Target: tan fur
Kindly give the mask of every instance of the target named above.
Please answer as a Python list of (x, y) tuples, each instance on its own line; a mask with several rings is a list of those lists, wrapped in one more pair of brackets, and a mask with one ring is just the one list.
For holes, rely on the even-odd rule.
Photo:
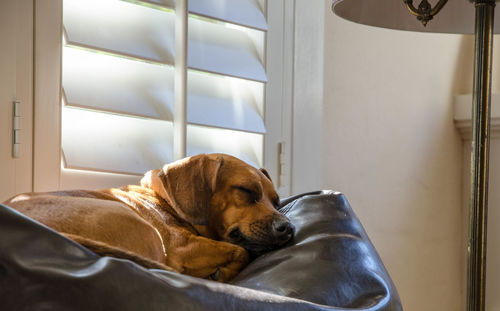
[(93, 240), (70, 234), (62, 233), (61, 234), (84, 246), (90, 250), (102, 256), (108, 256), (121, 258), (130, 260), (135, 262), (147, 268), (152, 269), (161, 269), (175, 272), (175, 270), (159, 262), (148, 259), (140, 256), (134, 253), (115, 247), (111, 247), (110, 245)]
[[(249, 261), (249, 253), (243, 246), (256, 244), (264, 248), (282, 245), (286, 240), (277, 238), (271, 233), (273, 221), (285, 219), (276, 210), (279, 200), (266, 170), (258, 170), (235, 158), (224, 154), (211, 154), (191, 157), (148, 172), (141, 181), (141, 186), (133, 185), (96, 191), (82, 190), (22, 194), (9, 199), (5, 204), (71, 238), (101, 255), (111, 255), (132, 260), (149, 268), (171, 268), (179, 272), (199, 277), (227, 281), (234, 277)], [(231, 233), (236, 227), (245, 239), (241, 243)]]

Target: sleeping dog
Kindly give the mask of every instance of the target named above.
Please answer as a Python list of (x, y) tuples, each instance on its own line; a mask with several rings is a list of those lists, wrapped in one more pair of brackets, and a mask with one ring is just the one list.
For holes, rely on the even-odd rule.
[(167, 165), (162, 168), (147, 172), (140, 182), (140, 186), (135, 185), (94, 191), (82, 190), (21, 194), (7, 200), (5, 204), (63, 234), (99, 254), (129, 259), (146, 267), (168, 269), (198, 277), (214, 279), (223, 282), (230, 280), (246, 266), (251, 257), (284, 245), (293, 237), (293, 225), (278, 211), (279, 199), (266, 169), (257, 169), (232, 156), (221, 154), (195, 155)]

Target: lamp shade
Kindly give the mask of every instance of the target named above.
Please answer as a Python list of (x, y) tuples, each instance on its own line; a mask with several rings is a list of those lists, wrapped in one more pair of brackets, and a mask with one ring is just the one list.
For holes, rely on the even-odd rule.
[[(465, 34), (473, 34), (475, 25), (475, 13), (474, 4), (468, 0), (449, 0), (438, 14), (424, 27), (420, 21), (409, 12), (402, 0), (333, 0), (333, 10), (336, 15), (351, 21), (362, 24), (392, 29), (425, 32)], [(495, 25), (494, 33), (500, 33), (500, 22)], [(417, 7), (421, 0), (414, 0), (414, 5)], [(438, 1), (433, 1), (433, 6)]]

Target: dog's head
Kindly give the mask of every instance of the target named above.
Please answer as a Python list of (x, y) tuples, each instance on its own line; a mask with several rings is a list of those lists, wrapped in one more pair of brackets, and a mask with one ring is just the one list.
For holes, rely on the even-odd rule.
[(283, 245), (293, 237), (294, 228), (287, 218), (278, 212), (279, 199), (268, 173), (265, 169), (257, 169), (234, 157), (223, 154), (196, 155), (167, 165), (163, 168), (148, 172), (140, 182), (143, 187), (151, 188), (168, 202), (180, 217), (187, 221), (197, 228), (202, 228), (201, 232), (211, 232), (210, 237), (239, 245), (256, 255)]

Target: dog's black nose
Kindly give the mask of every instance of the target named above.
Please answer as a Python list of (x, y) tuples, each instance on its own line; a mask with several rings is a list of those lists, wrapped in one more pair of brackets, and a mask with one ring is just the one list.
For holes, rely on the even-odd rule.
[(289, 221), (280, 219), (276, 219), (278, 220), (273, 221), (272, 228), (273, 226), (273, 232), (276, 238), (283, 242), (287, 241), (293, 236), (294, 230), (294, 226)]

